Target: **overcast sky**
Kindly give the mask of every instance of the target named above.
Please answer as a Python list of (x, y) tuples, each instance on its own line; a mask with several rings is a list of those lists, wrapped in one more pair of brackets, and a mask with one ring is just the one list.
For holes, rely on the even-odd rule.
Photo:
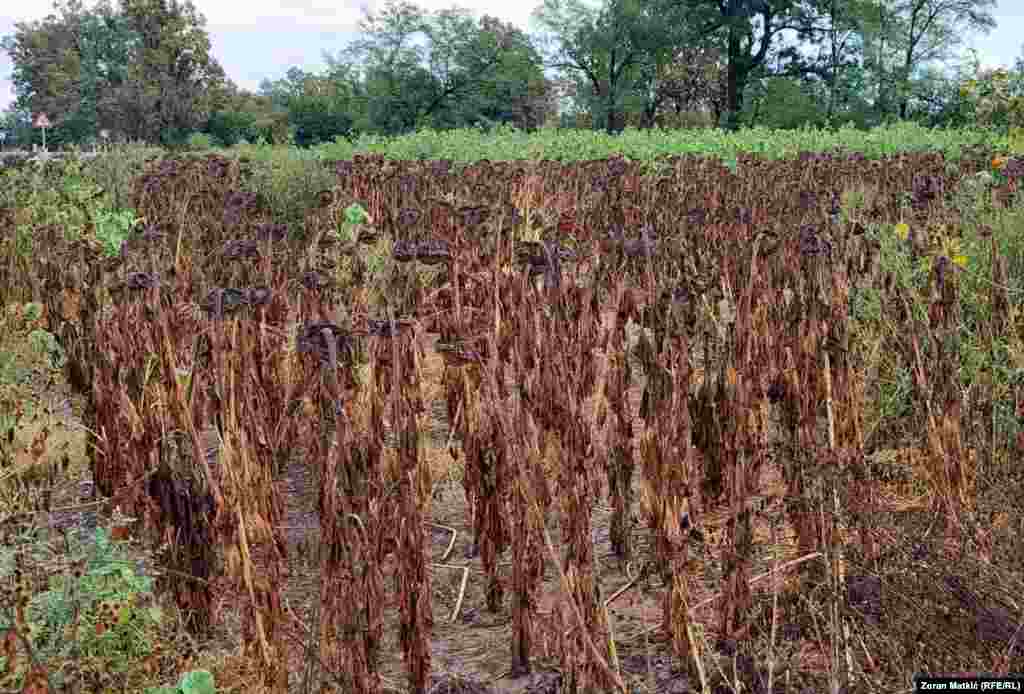
[[(334, 55), (357, 35), (362, 6), (377, 7), (375, 0), (218, 0), (193, 0), (193, 4), (206, 19), (214, 56), (224, 68), (229, 78), (242, 88), (255, 91), (263, 78), (278, 79), (293, 65), (316, 73), (326, 67), (322, 57), (324, 50)], [(1020, 53), (1024, 39), (1024, 0), (999, 0), (994, 16), (999, 26), (989, 35), (972, 39), (969, 43), (979, 50), (986, 64), (1011, 66)], [(527, 30), (530, 11), (540, 0), (517, 2), (494, 0), (463, 0), (457, 4), (478, 16), (486, 13)], [(21, 0), (5, 3), (0, 10), (0, 36), (14, 34), (15, 22), (39, 20), (52, 11), (52, 0)], [(8, 55), (0, 49), (0, 110), (4, 109), (15, 99), (10, 79), (12, 65)], [(429, 11), (451, 7), (456, 0), (424, 0), (415, 3)], [(96, 3), (86, 0), (85, 5), (91, 8)]]

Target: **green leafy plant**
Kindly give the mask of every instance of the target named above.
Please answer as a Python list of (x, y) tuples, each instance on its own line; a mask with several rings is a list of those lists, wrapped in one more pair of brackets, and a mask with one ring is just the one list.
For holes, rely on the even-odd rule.
[[(39, 354), (50, 357), (50, 367), (59, 368), (64, 365), (64, 353), (59, 343), (53, 335), (41, 329), (31, 329), (42, 316), (42, 306), (37, 303), (27, 303), (20, 306), (10, 306), (0, 321), (0, 328), (7, 339), (0, 351), (0, 385), (22, 384), (29, 380), (32, 374), (32, 363)], [(28, 354), (17, 348), (17, 342), (27, 339), (32, 354)], [(0, 429), (5, 434), (7, 429)]]
[(1024, 124), (1024, 95), (1020, 95), (1019, 86), (1006, 68), (982, 69), (979, 63), (975, 70), (975, 75), (961, 83), (959, 91), (965, 115), (979, 126), (1003, 129)]
[[(140, 660), (151, 654), (153, 641), (163, 617), (161, 609), (152, 603), (152, 578), (136, 573), (135, 564), (122, 544), (112, 540), (107, 529), (97, 528), (91, 542), (81, 543), (64, 559), (81, 568), (73, 571), (45, 571), (50, 575), (45, 590), (37, 590), (28, 602), (26, 614), (35, 656), (48, 665), (56, 685), (62, 686), (67, 675), (58, 665), (65, 662), (78, 662), (80, 668), (87, 663), (111, 675), (127, 673)], [(30, 537), (23, 537), (19, 547), (5, 546), (0, 552), (0, 579), (9, 580), (18, 570), (18, 556), (35, 555), (32, 562), (38, 568), (50, 560), (43, 544)], [(13, 607), (2, 607), (0, 611), (0, 630), (14, 626)]]
[[(916, 222), (867, 225), (867, 236), (880, 245), (879, 269), (890, 279), (893, 292), (888, 300), (875, 285), (852, 291), (850, 314), (866, 347), (877, 377), (876, 407), (882, 420), (896, 419), (907, 412), (911, 402), (912, 380), (906, 366), (884, 356), (893, 352), (883, 346), (899, 340), (894, 313), (899, 311), (901, 301), (891, 302), (891, 296), (901, 297), (918, 325), (929, 326), (929, 308), (935, 300), (935, 269), (940, 259), (946, 259), (946, 272), (956, 275), (958, 328), (944, 347), (957, 355), (957, 378), (964, 389), (982, 381), (988, 384), (996, 436), (1005, 441), (1012, 440), (1020, 428), (1016, 418), (1012, 386), (1020, 380), (1024, 361), (1020, 338), (1011, 330), (1009, 336), (992, 335), (992, 322), (996, 309), (993, 303), (993, 253), (1005, 266), (1005, 279), (997, 283), (1009, 296), (1012, 325), (1024, 287), (1020, 279), (1024, 263), (1024, 250), (1018, 230), (1024, 214), (1018, 203), (1004, 207), (993, 204), (992, 188), (1004, 184), (997, 169), (1003, 158), (996, 158), (995, 173), (983, 171), (963, 179), (954, 199), (962, 221), (954, 227), (934, 221), (925, 229)], [(851, 191), (844, 196), (844, 219), (851, 220), (865, 206), (862, 194)], [(916, 231), (915, 252), (911, 247), (911, 233)]]
[(345, 211), (346, 222), (352, 225), (357, 225), (365, 223), (369, 218), (369, 216), (365, 209), (357, 203), (352, 203)]
[(369, 215), (365, 209), (357, 203), (354, 203), (344, 210), (344, 218), (336, 233), (339, 238), (350, 243), (356, 241), (358, 236), (359, 226), (371, 220)]
[(214, 147), (214, 139), (211, 135), (204, 133), (194, 133), (189, 136), (187, 141), (189, 149), (199, 151), (210, 149)]
[(145, 220), (136, 218), (133, 210), (103, 210), (95, 214), (95, 231), (97, 239), (102, 243), (104, 251), (108, 256), (113, 257), (119, 254), (122, 244), (131, 234), (135, 227)]
[(207, 670), (195, 670), (184, 674), (176, 687), (160, 687), (147, 689), (145, 694), (215, 694), (216, 688), (213, 675)]
[(47, 358), (52, 368), (62, 368), (66, 361), (66, 355), (64, 350), (57, 338), (51, 333), (42, 329), (36, 329), (29, 333), (28, 338), (32, 349), (38, 354)]
[(231, 150), (262, 164), (254, 168), (247, 189), (263, 194), (275, 214), (274, 221), (288, 225), (297, 237), (303, 236), (305, 220), (311, 204), (318, 192), (330, 188), (335, 184), (336, 174), (317, 160), (314, 154), (306, 150), (264, 147), (255, 145), (243, 146), (237, 145)]

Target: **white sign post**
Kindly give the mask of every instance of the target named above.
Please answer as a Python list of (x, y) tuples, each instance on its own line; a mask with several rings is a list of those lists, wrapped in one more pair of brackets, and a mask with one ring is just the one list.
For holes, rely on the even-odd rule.
[(110, 135), (110, 131), (107, 129), (100, 129), (99, 134), (102, 139), (104, 143), (104, 148), (106, 151), (106, 145), (108, 142)]
[(8, 134), (4, 131), (0, 131), (0, 151), (2, 151), (7, 135)]
[(43, 150), (46, 151), (46, 128), (51, 127), (50, 121), (45, 113), (40, 113), (34, 121), (34, 126), (42, 129), (43, 135)]

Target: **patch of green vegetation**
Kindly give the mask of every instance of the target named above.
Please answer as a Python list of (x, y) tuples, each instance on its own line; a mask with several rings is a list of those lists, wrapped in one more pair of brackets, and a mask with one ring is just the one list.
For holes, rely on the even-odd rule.
[[(905, 353), (907, 336), (900, 328), (903, 310), (909, 311), (909, 319), (923, 326), (929, 325), (931, 306), (940, 299), (939, 267), (945, 282), (956, 282), (957, 303), (952, 313), (958, 322), (956, 330), (944, 342), (943, 349), (958, 355), (957, 379), (963, 389), (984, 385), (993, 399), (993, 425), (1000, 440), (1012, 440), (1020, 427), (1014, 411), (1013, 388), (1024, 381), (1024, 344), (1017, 329), (1001, 330), (992, 323), (999, 319), (996, 303), (1001, 295), (1009, 298), (1008, 325), (1018, 325), (1023, 314), (1018, 306), (1024, 298), (1024, 241), (1018, 231), (1024, 223), (1024, 200), (1018, 199), (1005, 206), (993, 204), (993, 188), (1000, 183), (998, 174), (985, 173), (963, 179), (953, 198), (962, 220), (955, 230), (944, 224), (866, 224), (866, 236), (879, 246), (879, 278), (888, 278), (891, 290), (883, 292), (880, 281), (852, 290), (850, 310), (860, 349), (877, 378), (873, 410), (879, 421), (894, 420), (911, 413), (913, 386), (910, 372), (895, 354)], [(843, 220), (857, 219), (870, 202), (871, 191), (856, 190), (843, 195)]]
[(146, 694), (215, 694), (216, 688), (213, 675), (209, 671), (203, 670), (196, 670), (184, 674), (176, 687), (167, 687), (151, 688), (146, 690)]
[[(134, 560), (123, 545), (112, 540), (107, 529), (97, 527), (91, 539), (72, 532), (64, 536), (67, 550), (57, 561), (49, 545), (36, 529), (27, 530), (0, 548), (0, 580), (18, 591), (17, 601), (23, 603), (33, 654), (46, 666), (55, 687), (64, 688), (73, 679), (100, 672), (127, 685), (127, 677), (149, 655), (164, 613), (152, 601), (152, 578), (137, 573)], [(0, 631), (15, 626), (15, 607), (11, 603), (0, 609)], [(25, 673), (16, 671), (12, 684), (20, 688)], [(78, 663), (76, 668), (67, 668), (64, 663)], [(0, 657), (0, 671), (4, 670), (5, 661)]]

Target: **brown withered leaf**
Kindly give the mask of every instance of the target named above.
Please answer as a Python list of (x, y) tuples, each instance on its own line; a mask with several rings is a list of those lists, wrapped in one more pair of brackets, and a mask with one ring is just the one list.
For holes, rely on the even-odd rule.
[(318, 291), (323, 289), (330, 285), (330, 280), (322, 274), (315, 271), (308, 271), (301, 277), (301, 284), (307, 289), (314, 291)]
[(130, 290), (134, 290), (149, 289), (155, 287), (159, 282), (159, 278), (153, 274), (142, 272), (134, 272), (129, 274), (125, 281), (123, 286)]
[(70, 289), (64, 289), (62, 293), (61, 312), (63, 318), (68, 321), (77, 321), (80, 310), (81, 296), (80, 292)]
[(397, 240), (393, 245), (392, 255), (396, 262), (403, 263), (412, 262), (416, 257), (418, 249), (418, 245), (415, 241), (407, 240)]
[(46, 441), (47, 441), (49, 434), (49, 429), (45, 427), (35, 435), (29, 450), (34, 461), (38, 462), (42, 455), (46, 453), (47, 447)]
[(15, 627), (10, 627), (5, 631), (0, 639), (0, 656), (3, 656), (5, 660), (5, 667), (0, 671), (0, 675), (6, 676), (7, 674), (16, 670), (18, 658), (17, 647), (18, 639)]
[(26, 677), (24, 685), (21, 690), (22, 694), (49, 694), (50, 690), (46, 668), (40, 664), (34, 665)]
[(466, 348), (464, 345), (456, 343), (444, 343), (439, 341), (435, 345), (436, 350), (448, 366), (457, 367), (466, 365), (472, 363), (483, 363), (484, 359), (483, 355), (478, 351)]
[(250, 304), (254, 306), (260, 306), (268, 304), (272, 296), (272, 290), (266, 287), (252, 287), (246, 290), (246, 295)]
[(201, 308), (209, 315), (213, 316), (217, 309), (218, 295), (222, 293), (222, 309), (225, 314), (229, 314), (235, 312), (249, 301), (247, 291), (231, 288), (225, 288), (223, 289), (214, 289), (209, 292), (201, 304)]
[(451, 260), (452, 256), (450, 247), (447, 241), (440, 239), (429, 239), (419, 242), (417, 249), (417, 259), (422, 263), (429, 265), (437, 264)]
[(367, 335), (382, 337), (389, 337), (406, 332), (414, 327), (415, 321), (411, 319), (395, 319), (393, 330), (391, 322), (385, 319), (371, 319), (367, 319), (365, 331)]
[(258, 242), (251, 240), (244, 239), (240, 240), (231, 240), (226, 242), (223, 247), (223, 254), (226, 259), (255, 258), (259, 256)]
[(350, 360), (354, 346), (349, 332), (337, 325), (326, 321), (306, 323), (297, 337), (297, 349), (300, 354), (316, 353), (323, 365), (336, 366), (329, 364), (330, 345), (325, 342), (323, 331), (327, 331), (330, 337), (335, 343), (337, 348), (336, 353), (339, 358), (343, 356)]
[(457, 214), (462, 224), (467, 227), (472, 228), (477, 226), (486, 220), (490, 213), (490, 208), (483, 206), (465, 206), (457, 208)]
[(321, 209), (329, 207), (334, 202), (334, 194), (332, 190), (323, 190), (317, 193), (317, 207), (321, 208)]
[(363, 226), (359, 231), (357, 242), (364, 245), (371, 245), (377, 242), (380, 237), (380, 230), (373, 226)]

